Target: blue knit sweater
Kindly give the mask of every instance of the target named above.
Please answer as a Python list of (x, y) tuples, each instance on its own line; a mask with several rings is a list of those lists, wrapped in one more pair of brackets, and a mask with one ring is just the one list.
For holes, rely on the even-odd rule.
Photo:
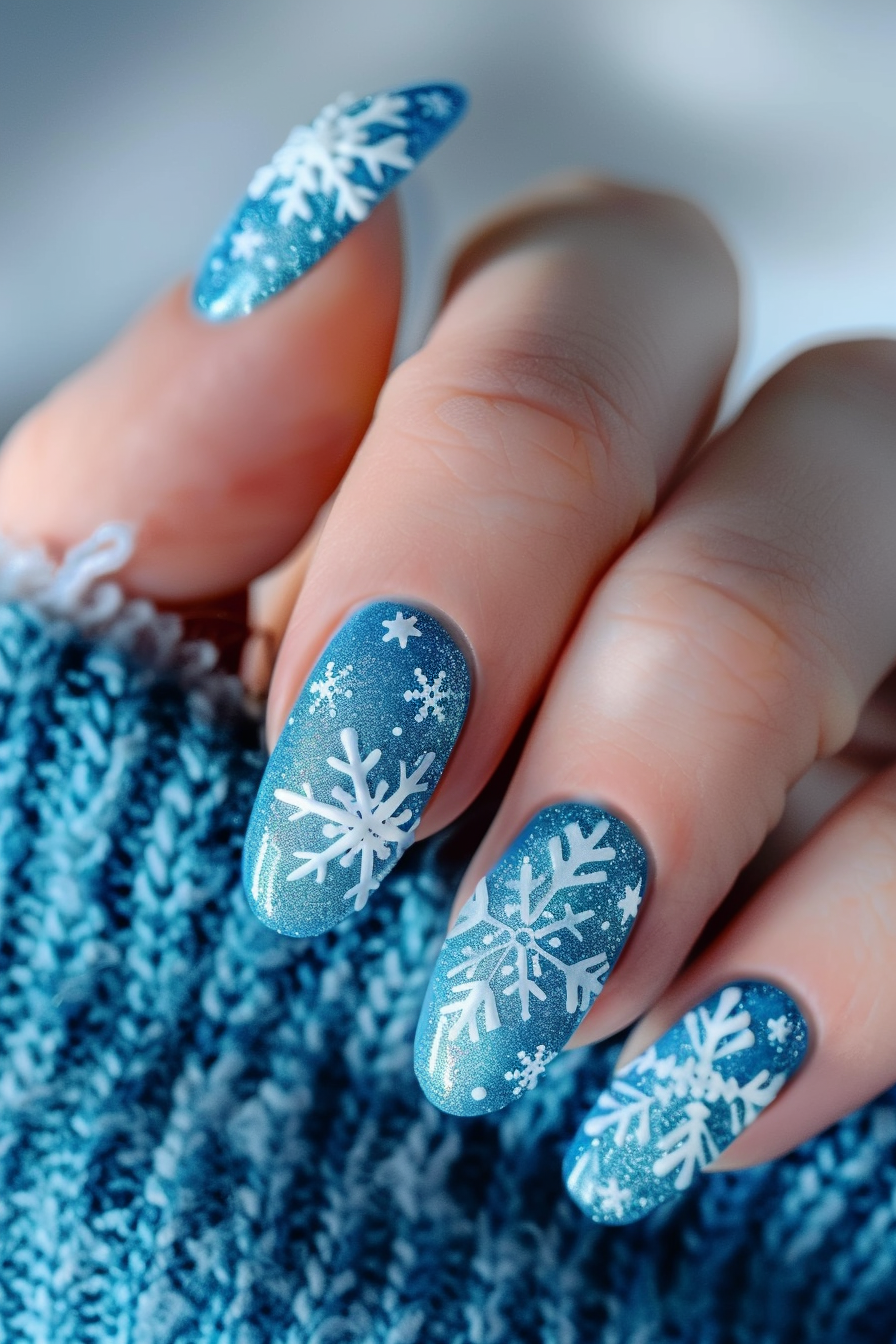
[(447, 834), (410, 852), (371, 911), (312, 941), (291, 941), (265, 930), (249, 912), (238, 879), (242, 836), (262, 767), (257, 722), (233, 709), (229, 685), (172, 626), (99, 579), (122, 558), (93, 549), (54, 576), (44, 561), (6, 568), (0, 632), (0, 1342), (139, 1344), (654, 1344), (659, 1341), (841, 1344), (896, 1338), (896, 1100), (887, 1095), (782, 1161), (754, 1171), (706, 1178), (682, 1202), (630, 1227), (603, 1230), (586, 1222), (563, 1191), (561, 1154), (608, 1071), (616, 1046), (571, 1053), (551, 1069), (551, 1082), (508, 1111), (473, 1122), (449, 1118), (426, 1102), (413, 1080), (412, 1041), (424, 987), (442, 935), (453, 884), (487, 818), (482, 804)]

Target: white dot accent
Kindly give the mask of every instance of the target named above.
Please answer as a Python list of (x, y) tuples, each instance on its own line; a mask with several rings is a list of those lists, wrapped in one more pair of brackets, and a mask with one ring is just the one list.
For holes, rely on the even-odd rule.
[(602, 931), (606, 931), (610, 926), (609, 921), (604, 921), (601, 925)]
[(401, 736), (403, 729), (399, 726), (397, 726), (392, 729), (393, 736)]
[(487, 1091), (486, 1088), (480, 1085), (475, 1087), (471, 1091), (471, 1098), (476, 1101), (483, 1101), (487, 1095)]

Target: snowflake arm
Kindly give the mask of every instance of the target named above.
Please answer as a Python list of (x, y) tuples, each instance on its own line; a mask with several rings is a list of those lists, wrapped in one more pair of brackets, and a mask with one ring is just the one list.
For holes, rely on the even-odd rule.
[(674, 1186), (679, 1192), (688, 1189), (696, 1173), (719, 1155), (719, 1151), (706, 1122), (712, 1112), (702, 1101), (690, 1102), (685, 1108), (686, 1119), (673, 1129), (659, 1138), (657, 1146), (661, 1154), (653, 1164), (654, 1174), (662, 1178), (677, 1170)]
[(615, 850), (609, 846), (600, 846), (599, 842), (609, 828), (609, 821), (605, 818), (599, 821), (590, 835), (586, 838), (577, 822), (564, 827), (568, 849), (568, 858), (564, 858), (562, 842), (559, 836), (551, 837), (548, 847), (552, 868), (551, 881), (531, 913), (531, 921), (537, 920), (556, 894), (565, 889), (601, 883), (607, 881), (607, 873), (602, 870), (579, 873), (579, 869), (586, 865), (610, 861), (616, 857)]
[[(515, 948), (515, 967), (517, 974), (517, 979), (504, 987), (503, 992), (505, 996), (517, 993), (519, 1000), (522, 1020), (527, 1021), (531, 1017), (529, 1000), (532, 996), (542, 1002), (546, 1001), (546, 993), (535, 982), (535, 977), (540, 978), (541, 970), (538, 952), (532, 956), (533, 963), (532, 974), (529, 973), (529, 950), (517, 944)], [(508, 964), (505, 968), (512, 974), (514, 968)]]
[(566, 983), (566, 1009), (568, 1013), (583, 1012), (587, 1010), (592, 1000), (597, 998), (603, 989), (603, 978), (608, 974), (609, 966), (607, 958), (604, 952), (570, 965), (554, 962), (564, 974)]
[(730, 1105), (730, 1123), (733, 1136), (740, 1134), (777, 1095), (786, 1080), (787, 1075), (783, 1073), (771, 1076), (767, 1069), (763, 1069), (753, 1078), (742, 1084), (733, 1079), (725, 1080), (720, 1093)]
[(601, 1094), (598, 1100), (599, 1113), (590, 1117), (584, 1124), (584, 1133), (590, 1137), (596, 1138), (608, 1130), (613, 1130), (614, 1143), (621, 1148), (633, 1126), (634, 1138), (640, 1147), (645, 1147), (650, 1139), (650, 1111), (654, 1104), (655, 1098), (616, 1078), (610, 1088)]
[(724, 990), (712, 1015), (702, 1006), (695, 1012), (689, 1012), (685, 1018), (685, 1026), (695, 1055), (699, 1064), (708, 1069), (720, 1059), (749, 1048), (755, 1044), (755, 1035), (750, 1029), (751, 1017), (746, 1010), (735, 1011), (741, 1003), (741, 990), (734, 985)]
[(453, 939), (462, 934), (466, 934), (483, 922), (495, 923), (489, 915), (489, 895), (487, 883), (487, 878), (483, 877), (478, 883), (472, 896), (460, 910), (456, 923), (447, 935), (447, 940)]
[(477, 1019), (480, 1007), (483, 1011), (483, 1022), (487, 1032), (497, 1029), (500, 1024), (494, 993), (488, 981), (480, 980), (454, 987), (454, 993), (460, 996), (459, 1000), (448, 1003), (440, 1009), (440, 1016), (445, 1017), (456, 1015), (448, 1033), (448, 1040), (455, 1041), (465, 1028), (472, 1043), (478, 1043), (480, 1038)]

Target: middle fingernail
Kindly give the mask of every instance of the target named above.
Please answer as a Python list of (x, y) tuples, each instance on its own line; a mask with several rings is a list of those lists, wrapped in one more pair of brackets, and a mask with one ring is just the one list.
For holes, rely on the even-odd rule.
[(414, 1066), (426, 1096), (445, 1112), (468, 1116), (498, 1110), (530, 1091), (585, 1016), (622, 950), (648, 884), (647, 852), (624, 821), (596, 805), (570, 801), (545, 808), (537, 814), (463, 906), (435, 966), (417, 1031)]
[(423, 809), (436, 786), (464, 723), (471, 680), (464, 655), (444, 626), (429, 613), (404, 603), (374, 602), (357, 611), (333, 637), (308, 678), (268, 762), (248, 827), (243, 866), (245, 891), (260, 920), (280, 933), (298, 937), (322, 933), (364, 906), (413, 839)]

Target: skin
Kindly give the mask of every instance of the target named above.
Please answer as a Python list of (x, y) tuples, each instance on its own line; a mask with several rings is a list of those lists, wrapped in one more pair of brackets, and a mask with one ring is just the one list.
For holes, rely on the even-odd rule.
[[(0, 459), (0, 531), (59, 553), (111, 518), (138, 525), (138, 549), (123, 578), (129, 591), (175, 606), (252, 587), (244, 672), (257, 691), (265, 688), (271, 652), (279, 645), (267, 709), (272, 743), (325, 640), (356, 605), (389, 593), (444, 613), (471, 648), (475, 690), (469, 719), (420, 832), (445, 826), (477, 795), (528, 712), (538, 707), (525, 749), (498, 815), (458, 893), (461, 901), (538, 808), (565, 798), (595, 799), (630, 820), (650, 848), (656, 877), (623, 956), (573, 1043), (585, 1045), (639, 1019), (626, 1053), (640, 1051), (688, 1008), (730, 979), (771, 979), (792, 994), (811, 1023), (812, 1053), (796, 1079), (716, 1165), (745, 1165), (774, 1157), (896, 1081), (892, 1022), (896, 1001), (896, 829), (896, 719), (888, 676), (896, 661), (892, 595), (896, 563), (896, 342), (858, 341), (810, 350), (779, 370), (721, 434), (709, 435), (738, 334), (735, 267), (710, 223), (686, 202), (575, 177), (549, 184), (483, 225), (455, 263), (444, 308), (425, 347), (386, 379), (400, 301), (400, 242), (395, 207), (387, 201), (302, 281), (242, 321), (213, 328), (190, 312), (180, 285), (13, 430)], [(743, 901), (681, 969), (738, 878)]]

